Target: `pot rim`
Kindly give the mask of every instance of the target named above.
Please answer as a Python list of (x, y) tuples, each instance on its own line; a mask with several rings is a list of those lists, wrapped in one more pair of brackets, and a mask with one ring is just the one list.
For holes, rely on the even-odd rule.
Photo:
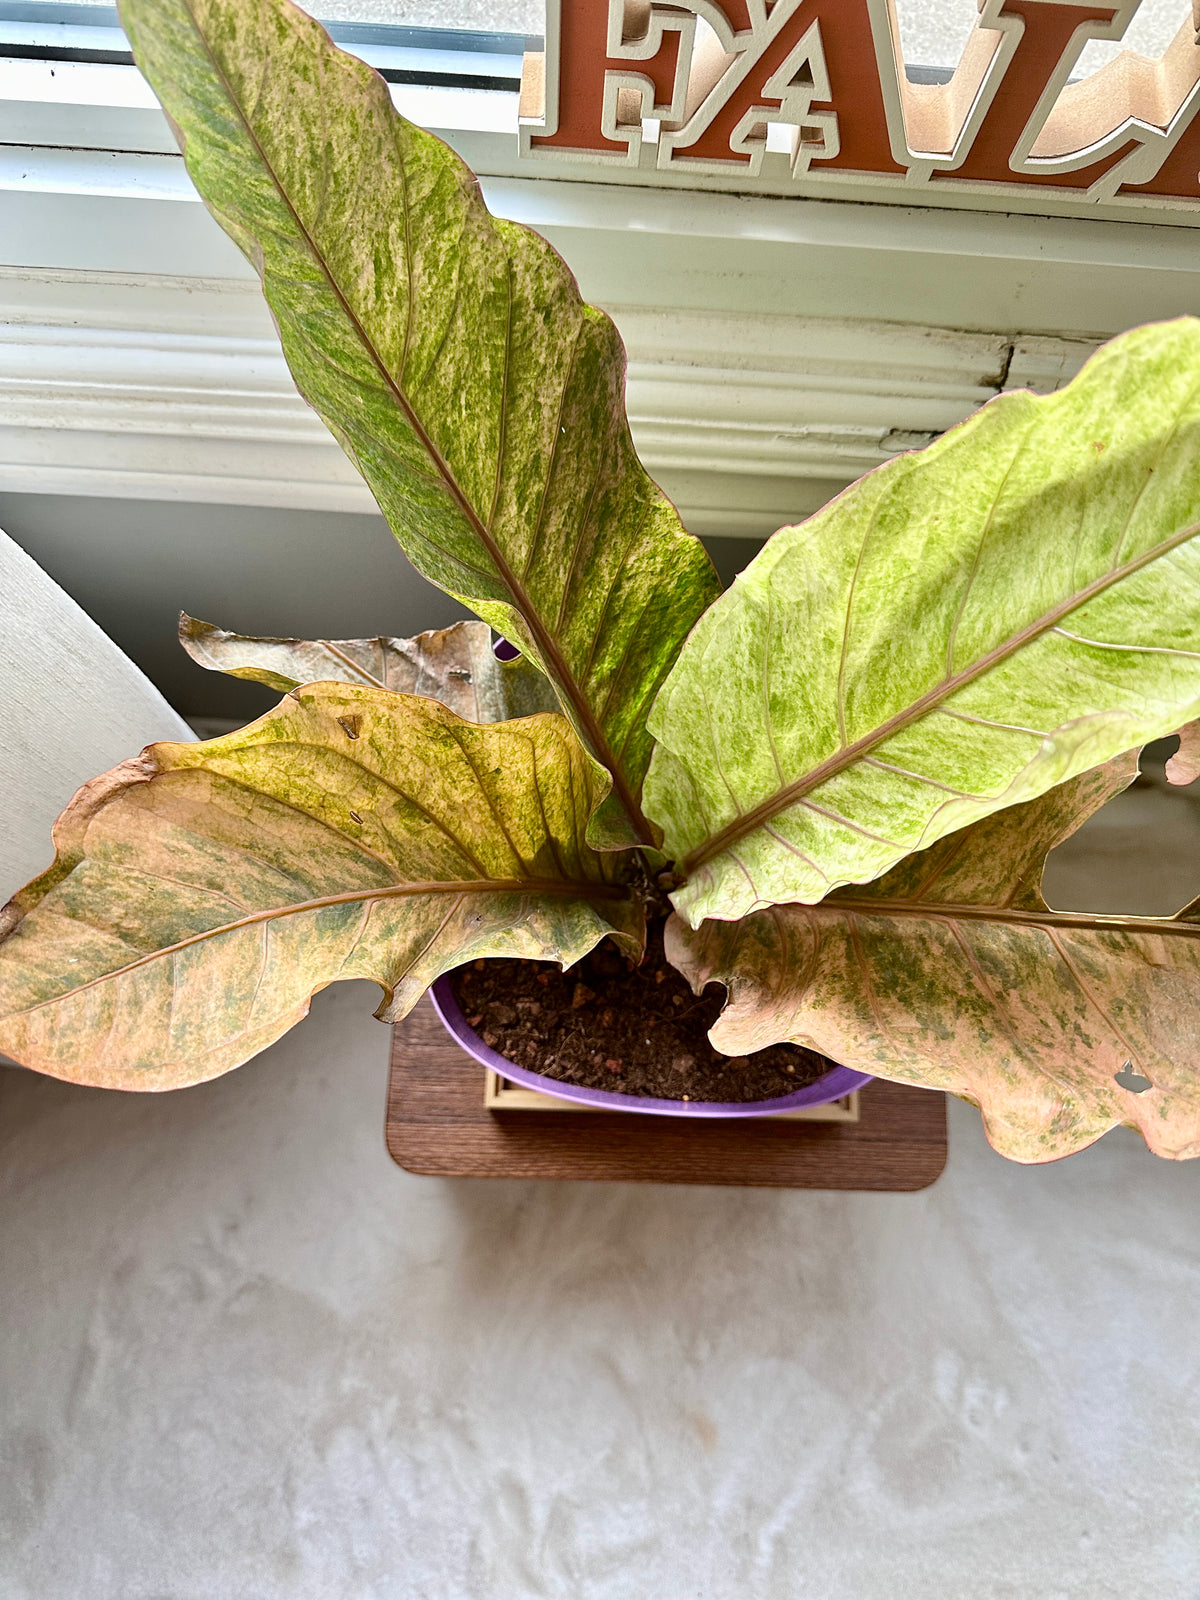
[(468, 1023), (452, 991), (450, 972), (436, 979), (429, 992), (436, 1013), (450, 1035), (476, 1060), (507, 1080), (528, 1089), (577, 1104), (603, 1110), (685, 1117), (736, 1118), (770, 1116), (824, 1104), (840, 1099), (872, 1081), (871, 1075), (843, 1066), (835, 1066), (812, 1083), (792, 1094), (759, 1101), (727, 1103), (701, 1101), (687, 1102), (629, 1095), (565, 1083), (516, 1065), (487, 1045)]

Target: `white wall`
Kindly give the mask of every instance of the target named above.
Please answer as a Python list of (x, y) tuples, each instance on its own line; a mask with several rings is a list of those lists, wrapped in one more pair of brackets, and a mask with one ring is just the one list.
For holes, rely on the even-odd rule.
[(0, 902), (52, 861), (51, 824), (81, 783), (117, 764), (155, 739), (191, 739), (191, 732), (144, 676), (66, 594), (10, 539), (0, 532), (0, 817)]
[[(185, 715), (255, 716), (278, 699), (267, 690), (200, 669), (186, 657), (175, 638), (179, 610), (242, 632), (309, 637), (367, 637), (382, 633), (406, 636), (468, 616), (464, 608), (415, 572), (380, 516), (256, 507), (0, 493), (0, 524), (89, 613)], [(706, 542), (726, 582), (756, 553), (758, 541), (713, 538)]]

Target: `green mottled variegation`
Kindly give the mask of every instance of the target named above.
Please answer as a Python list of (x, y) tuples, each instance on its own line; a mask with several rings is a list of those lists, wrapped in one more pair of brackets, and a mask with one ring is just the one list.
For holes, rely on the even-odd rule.
[(360, 469), (407, 555), (421, 572), (468, 604), (545, 670), (583, 741), (613, 777), (613, 795), (595, 836), (608, 844), (652, 840), (639, 798), (651, 747), (645, 715), (686, 634), (719, 589), (710, 562), (636, 459), (623, 409), (624, 351), (609, 318), (581, 302), (573, 277), (555, 251), (533, 232), (489, 215), (471, 171), (444, 144), (397, 114), (384, 81), (361, 61), (336, 49), (322, 28), (284, 0), (124, 0), (119, 10), (137, 59), (177, 130), (192, 178), (215, 216), (259, 271), (295, 381)]
[[(1200, 771), (1200, 320), (1160, 324), (1115, 339), (1058, 395), (1005, 395), (922, 452), (892, 460), (799, 527), (782, 529), (722, 598), (710, 562), (636, 459), (624, 411), (624, 351), (608, 317), (583, 304), (565, 263), (533, 232), (489, 215), (472, 174), (444, 144), (396, 114), (385, 82), (288, 0), (119, 0), (138, 61), (174, 124), (197, 190), (260, 274), (295, 381), (359, 468), (415, 567), (485, 619), (410, 639), (310, 640), (241, 637), (184, 616), (180, 634), (194, 660), (283, 692), (281, 705), (245, 730), (204, 744), (159, 744), (83, 788), (55, 827), (56, 861), (0, 913), (0, 1051), (63, 1079), (128, 1088), (172, 1088), (229, 1070), (281, 1036), (327, 983), (368, 976), (383, 987), (382, 1018), (401, 1017), (438, 975), (479, 955), (576, 961), (609, 934), (631, 956), (643, 949), (645, 911), (673, 889), (667, 953), (697, 989), (719, 980), (730, 992), (712, 1041), (738, 1055), (790, 1038), (870, 1073), (953, 1092), (979, 1104), (996, 1148), (1023, 1162), (1063, 1156), (1124, 1121), (1163, 1156), (1200, 1155), (1200, 899), (1166, 920), (1054, 912), (1039, 893), (1045, 854), (1134, 775), (1133, 747), (1182, 728), (1168, 777), (1190, 783)], [(489, 625), (516, 643), (521, 661), (497, 663)]]
[(620, 858), (595, 853), (585, 842), (587, 824), (606, 791), (569, 724), (555, 713), (485, 727), (467, 723), (433, 700), (327, 683), (299, 690), (249, 728), (203, 744), (159, 744), (83, 788), (56, 825), (57, 860), (0, 914), (0, 1048), (28, 1066), (71, 1081), (127, 1089), (164, 1089), (201, 1081), (237, 1066), (278, 1038), (306, 1013), (312, 993), (339, 979), (372, 978), (384, 988), (383, 1019), (401, 1018), (439, 974), (475, 956), (516, 955), (571, 964), (610, 933), (633, 954), (641, 948), (641, 907), (615, 879)]
[(1002, 807), (1027, 800), (1141, 742), (1167, 734), (1200, 713), (1200, 321), (1189, 319), (1135, 330), (1103, 348), (1065, 390), (1047, 397), (1004, 395), (921, 453), (898, 458), (863, 479), (806, 523), (779, 532), (696, 627), (652, 712), (651, 726), (659, 740), (645, 801), (687, 879), (673, 901), (694, 927), (705, 917), (737, 918), (769, 903), (814, 902), (840, 884), (869, 881), (903, 857)]
[(1139, 1130), (1156, 1154), (1177, 1159), (1200, 1155), (1200, 927), (1190, 906), (1172, 920), (1051, 912), (1039, 890), (1045, 854), (1137, 775), (1137, 758), (1125, 755), (1028, 803), (996, 814), (906, 860), (876, 884), (838, 891), (817, 905), (776, 906), (738, 922), (710, 921), (693, 931), (677, 916), (668, 925), (668, 952), (698, 992), (713, 979), (727, 986), (730, 1001), (710, 1034), (719, 1050), (745, 1054), (780, 1040), (793, 1039), (876, 1076), (946, 1090), (980, 1105), (991, 1143), (1004, 1155), (1026, 1163), (1052, 1160), (1084, 1147), (1121, 1122)]

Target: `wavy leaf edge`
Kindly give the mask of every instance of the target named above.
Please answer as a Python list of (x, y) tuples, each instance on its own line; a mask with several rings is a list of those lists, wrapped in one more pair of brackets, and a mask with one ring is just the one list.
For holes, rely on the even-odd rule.
[[(603, 848), (655, 847), (659, 836), (641, 806), (641, 788), (651, 746), (644, 716), (690, 625), (720, 589), (710, 560), (636, 458), (624, 413), (624, 350), (609, 317), (582, 302), (573, 276), (554, 248), (534, 231), (489, 214), (474, 175), (448, 145), (401, 117), (376, 70), (336, 46), (317, 21), (285, 0), (262, 0), (252, 8), (215, 0), (121, 0), (121, 17), (139, 65), (161, 99), (202, 198), (259, 272), (296, 383), (362, 472), (399, 541), (420, 570), (511, 639), (554, 681), (562, 708), (613, 781), (613, 792), (593, 825), (593, 842)], [(548, 564), (547, 547), (566, 540), (575, 547)], [(341, 184), (314, 181), (337, 161)]]
[[(219, 1075), (266, 1047), (307, 1013), (313, 992), (342, 977), (372, 977), (384, 992), (376, 1016), (392, 1022), (405, 1014), (439, 973), (481, 955), (501, 954), (574, 963), (607, 936), (632, 955), (640, 954), (644, 913), (617, 857), (596, 853), (585, 842), (587, 821), (604, 798), (604, 785), (566, 719), (546, 711), (505, 723), (470, 724), (434, 700), (336, 683), (308, 686), (238, 732), (198, 744), (160, 743), (84, 785), (54, 825), (55, 860), (0, 911), (0, 975), (7, 1004), (0, 1019), (0, 1047), (34, 1069), (72, 1081), (124, 1088), (171, 1088)], [(477, 792), (467, 792), (457, 769), (439, 794), (417, 801), (386, 770), (390, 749), (402, 750), (413, 774), (458, 752), (458, 766), (475, 777)], [(473, 813), (492, 818), (490, 835), (468, 825)]]
[[(1200, 453), (1190, 447), (1200, 428), (1200, 320), (1186, 318), (1133, 330), (1102, 347), (1068, 386), (1050, 395), (1002, 394), (923, 451), (886, 462), (801, 525), (780, 530), (694, 627), (650, 715), (656, 745), (645, 800), (683, 879), (671, 899), (693, 927), (706, 919), (736, 920), (770, 903), (816, 903), (840, 885), (870, 882), (897, 860), (998, 809), (1021, 803), (1131, 747), (1174, 731), (1200, 714), (1200, 607), (1189, 600), (1200, 588)], [(1074, 545), (1060, 534), (1068, 511), (1079, 516)], [(1062, 457), (1057, 477), (1039, 470)]]
[(667, 924), (667, 954), (699, 994), (709, 981), (723, 984), (728, 998), (709, 1038), (724, 1053), (748, 1053), (783, 1040), (799, 1043), (875, 1076), (948, 1092), (981, 1108), (988, 1139), (1000, 1153), (1019, 1162), (1042, 1163), (1084, 1149), (1115, 1125), (1137, 1129), (1155, 1154), (1177, 1160), (1200, 1156), (1200, 1083), (1187, 1063), (1200, 1040), (1200, 926), (1194, 901), (1167, 919), (1060, 911), (1048, 907), (1039, 890), (1044, 857), (1135, 778), (1135, 753), (1115, 759), (1025, 804), (997, 813), (905, 860), (865, 893), (848, 887), (813, 905), (773, 906), (737, 923), (709, 920), (694, 930), (676, 913)]

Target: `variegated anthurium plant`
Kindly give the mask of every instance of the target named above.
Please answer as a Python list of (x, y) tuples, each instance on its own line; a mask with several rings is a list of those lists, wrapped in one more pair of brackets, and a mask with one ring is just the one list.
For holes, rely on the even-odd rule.
[[(1051, 911), (1039, 889), (1045, 855), (1134, 777), (1141, 744), (1185, 728), (1177, 776), (1200, 768), (1200, 509), (1200, 321), (1148, 326), (1113, 341), (1055, 396), (1005, 395), (923, 451), (889, 461), (802, 525), (779, 531), (723, 596), (705, 553), (637, 462), (623, 410), (624, 352), (608, 317), (583, 304), (560, 257), (533, 232), (489, 215), (472, 174), (441, 142), (395, 113), (385, 82), (285, 0), (124, 0), (121, 14), (140, 63), (175, 125), (196, 187), (260, 274), (295, 381), (363, 474), (411, 562), (484, 619), (406, 641), (311, 642), (238, 638), (185, 618), (184, 641), (198, 661), (281, 690), (280, 705), (247, 728), (205, 743), (158, 744), (84, 787), (56, 825), (56, 860), (5, 909), (0, 953), (0, 1048), (32, 1068), (83, 1083), (153, 1090), (194, 1083), (239, 1065), (289, 1029), (323, 985), (363, 976), (383, 986), (382, 1019), (402, 1017), (437, 975), (476, 956), (517, 955), (573, 964), (606, 935), (636, 954), (657, 881), (671, 890), (668, 955), (696, 988), (716, 979), (730, 995), (712, 1039), (730, 1055), (793, 1039), (876, 1075), (950, 1091), (980, 1105), (995, 1147), (1022, 1162), (1060, 1157), (1126, 1122), (1166, 1157), (1200, 1153), (1200, 907), (1160, 920)], [(488, 625), (519, 646), (519, 660), (498, 662)]]

